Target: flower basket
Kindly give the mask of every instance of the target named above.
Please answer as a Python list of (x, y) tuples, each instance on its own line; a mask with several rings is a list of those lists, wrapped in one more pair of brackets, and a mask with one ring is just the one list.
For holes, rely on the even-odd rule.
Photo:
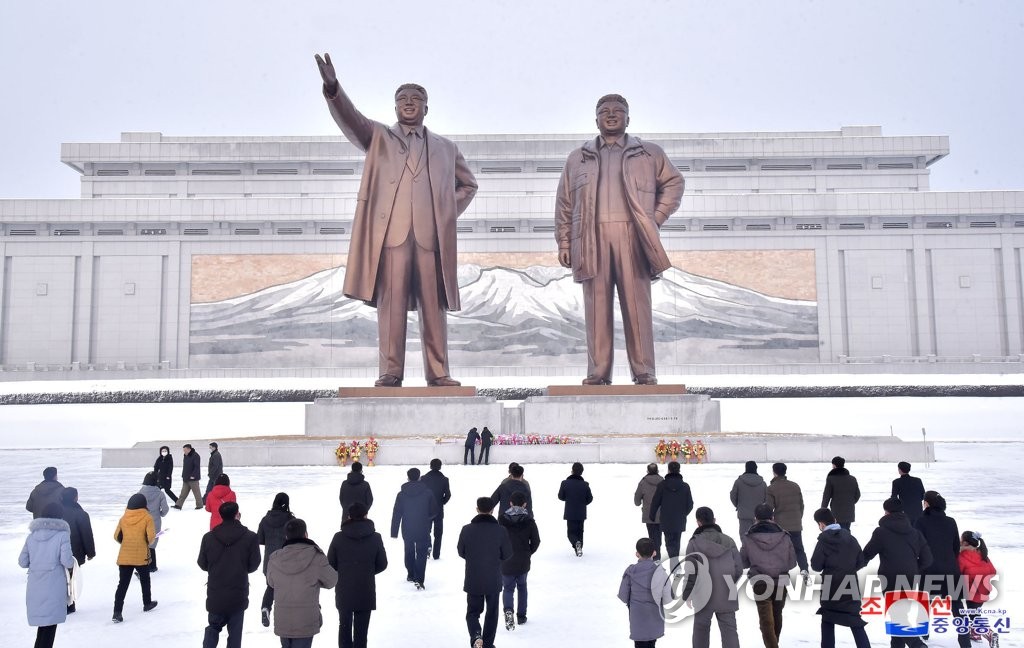
[(370, 437), (367, 441), (363, 443), (363, 448), (366, 452), (369, 466), (374, 466), (374, 462), (379, 446), (379, 442), (374, 437)]
[(349, 455), (349, 450), (346, 442), (341, 441), (335, 450), (335, 456), (339, 466), (344, 467), (347, 463)]

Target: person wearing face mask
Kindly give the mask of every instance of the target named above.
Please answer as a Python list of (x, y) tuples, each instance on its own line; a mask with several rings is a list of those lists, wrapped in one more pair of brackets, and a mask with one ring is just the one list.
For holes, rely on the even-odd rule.
[(172, 478), (174, 466), (174, 462), (168, 446), (161, 446), (159, 450), (159, 455), (156, 460), (153, 467), (153, 472), (156, 477), (157, 484), (171, 501), (177, 501), (177, 497), (172, 489)]

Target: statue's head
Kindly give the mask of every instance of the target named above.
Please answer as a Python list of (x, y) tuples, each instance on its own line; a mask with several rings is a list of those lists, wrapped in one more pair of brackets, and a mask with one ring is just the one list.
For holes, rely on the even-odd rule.
[(600, 132), (604, 136), (618, 136), (624, 133), (629, 123), (629, 108), (626, 99), (620, 95), (610, 94), (602, 97), (598, 100), (596, 108), (596, 123)]
[(398, 121), (402, 124), (409, 126), (418, 126), (422, 124), (424, 118), (428, 111), (426, 90), (420, 85), (408, 83), (400, 86), (395, 92), (395, 110)]

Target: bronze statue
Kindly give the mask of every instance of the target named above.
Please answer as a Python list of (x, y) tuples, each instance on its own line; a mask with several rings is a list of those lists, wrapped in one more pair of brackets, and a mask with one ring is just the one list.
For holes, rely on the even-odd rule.
[(659, 239), (659, 227), (679, 208), (684, 187), (684, 179), (659, 146), (625, 134), (629, 121), (627, 100), (618, 95), (606, 95), (597, 102), (596, 122), (601, 135), (569, 154), (556, 195), (556, 236), (560, 264), (573, 270), (574, 280), (583, 286), (589, 370), (583, 385), (611, 385), (614, 352), (613, 291), (618, 293), (632, 378), (636, 384), (657, 385), (652, 315), (651, 282), (672, 265)]
[(418, 310), (425, 376), (430, 386), (457, 386), (461, 384), (449, 376), (446, 312), (460, 310), (457, 276), (457, 245), (456, 222), (478, 190), (476, 180), (454, 143), (427, 130), (422, 123), (428, 111), (426, 90), (415, 84), (401, 85), (395, 93), (395, 112), (399, 122), (390, 127), (365, 117), (356, 109), (341, 87), (329, 55), (315, 57), (323, 80), (323, 92), (333, 118), (349, 141), (367, 153), (354, 219), (343, 290), (346, 296), (363, 301), (377, 308), (379, 337), (379, 387), (400, 387), (404, 377), (407, 322), (407, 310)]

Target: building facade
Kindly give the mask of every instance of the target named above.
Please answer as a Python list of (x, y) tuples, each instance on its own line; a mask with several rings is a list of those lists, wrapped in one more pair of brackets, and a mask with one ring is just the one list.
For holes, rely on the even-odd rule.
[[(124, 133), (119, 142), (64, 144), (60, 158), (82, 175), (80, 200), (0, 200), (0, 368), (8, 378), (51, 372), (171, 372), (371, 376), (377, 372), (375, 311), (340, 295), (346, 253), (364, 156), (341, 137), (170, 137), (157, 133)], [(932, 192), (928, 169), (950, 152), (944, 136), (886, 136), (871, 126), (827, 131), (774, 133), (640, 134), (662, 146), (687, 181), (683, 204), (660, 232), (674, 265), (654, 287), (656, 342), (662, 375), (707, 371), (819, 371), (886, 365), (936, 365), (1017, 372), (1024, 349), (1024, 191)], [(454, 375), (572, 375), (586, 370), (581, 289), (557, 263), (553, 213), (556, 187), (567, 155), (588, 135), (453, 135), (479, 181), (479, 193), (458, 224), (463, 311), (448, 316)], [(418, 351), (414, 314), (408, 352)], [(624, 362), (618, 362), (617, 375), (629, 376)]]

